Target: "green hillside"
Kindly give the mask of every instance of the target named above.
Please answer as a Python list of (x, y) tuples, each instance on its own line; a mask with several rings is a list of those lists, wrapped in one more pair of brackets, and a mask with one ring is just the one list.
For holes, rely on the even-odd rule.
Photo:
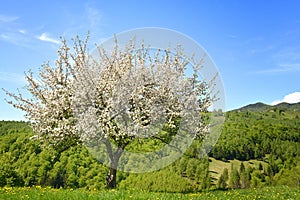
[[(118, 188), (144, 190), (158, 192), (194, 192), (213, 189), (242, 188), (253, 188), (278, 185), (286, 185), (294, 187), (300, 187), (300, 112), (299, 103), (294, 105), (286, 104), (280, 104), (276, 106), (269, 106), (262, 104), (251, 105), (226, 113), (226, 119), (221, 136), (207, 158), (199, 158), (199, 148), (201, 140), (196, 140), (180, 159), (167, 167), (158, 171), (141, 174), (131, 174), (118, 172)], [(0, 121), (0, 186), (24, 186), (29, 187), (38, 185), (59, 188), (70, 188), (103, 189), (105, 185), (105, 178), (108, 169), (91, 156), (85, 147), (81, 145), (71, 147), (67, 150), (62, 152), (48, 146), (43, 146), (37, 141), (31, 139), (32, 132), (28, 124), (24, 122)], [(161, 145), (157, 143), (149, 143), (144, 144), (146, 149), (154, 149), (153, 145)], [(130, 167), (135, 162), (128, 162), (126, 167)]]

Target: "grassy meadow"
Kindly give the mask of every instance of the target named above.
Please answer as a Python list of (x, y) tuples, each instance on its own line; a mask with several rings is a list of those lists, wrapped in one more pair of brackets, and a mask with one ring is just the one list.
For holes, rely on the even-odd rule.
[(277, 187), (267, 187), (261, 188), (228, 190), (220, 191), (207, 191), (196, 193), (164, 193), (150, 192), (139, 190), (103, 190), (99, 191), (95, 190), (91, 191), (79, 189), (75, 190), (71, 189), (54, 189), (49, 187), (43, 188), (39, 186), (34, 187), (23, 187), (19, 188), (15, 187), (4, 187), (0, 189), (0, 199), (9, 199), (13, 200), (28, 199), (35, 199), (46, 200), (53, 199), (57, 200), (78, 199), (90, 199), (88, 200), (97, 199), (143, 199), (156, 200), (181, 199), (185, 200), (208, 199), (239, 199), (243, 200), (266, 199), (274, 199), (278, 200), (283, 199), (295, 200), (300, 199), (300, 190), (296, 188), (284, 187), (285, 186)]
[[(232, 165), (237, 168), (241, 165), (242, 161), (234, 159), (234, 160), (225, 161), (217, 160), (212, 157), (210, 157), (209, 160), (210, 161), (209, 166), (209, 171), (210, 171), (213, 183), (215, 183), (216, 184), (218, 179), (219, 179), (225, 167), (226, 169), (227, 167), (229, 174), (231, 171), (231, 165)], [(243, 161), (244, 164), (247, 169), (249, 167), (258, 168), (259, 164), (266, 168), (267, 167), (267, 163), (266, 162), (252, 159), (252, 160), (247, 161)]]

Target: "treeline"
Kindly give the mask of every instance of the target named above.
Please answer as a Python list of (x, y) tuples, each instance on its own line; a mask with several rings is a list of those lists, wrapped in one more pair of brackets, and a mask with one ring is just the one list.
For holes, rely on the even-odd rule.
[[(247, 188), (281, 184), (300, 187), (300, 112), (272, 110), (264, 112), (234, 111), (226, 113), (226, 122), (222, 133), (217, 143), (209, 154), (210, 157), (200, 158), (199, 153), (200, 140), (196, 140), (181, 158), (165, 168), (158, 171), (140, 174), (133, 174), (118, 172), (118, 188), (136, 188), (154, 191), (179, 192), (191, 192), (209, 189)], [(0, 121), (0, 186), (31, 186), (35, 185), (69, 188), (103, 189), (105, 185), (105, 178), (108, 171), (107, 167), (97, 161), (83, 145), (72, 146), (63, 152), (51, 147), (44, 146), (38, 141), (30, 139), (33, 134), (27, 123), (23, 122), (12, 122)], [(224, 162), (218, 171), (212, 168), (213, 157)], [(155, 145), (161, 145), (156, 141), (145, 143), (145, 149), (155, 149)], [(234, 159), (240, 160), (239, 165), (224, 165)], [(259, 160), (259, 164), (251, 165), (249, 159)], [(133, 162), (128, 162), (126, 167), (130, 168)]]

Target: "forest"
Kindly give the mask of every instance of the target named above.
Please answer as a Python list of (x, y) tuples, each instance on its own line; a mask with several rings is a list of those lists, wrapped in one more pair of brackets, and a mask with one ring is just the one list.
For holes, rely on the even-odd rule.
[[(165, 168), (152, 172), (137, 174), (118, 171), (117, 189), (138, 189), (159, 192), (196, 192), (206, 190), (224, 190), (232, 188), (256, 188), (268, 186), (286, 185), (293, 187), (300, 187), (300, 103), (296, 104), (281, 104), (277, 106), (270, 106), (259, 104), (255, 104), (224, 113), (226, 120), (220, 138), (207, 157), (201, 158), (199, 154), (200, 139), (196, 139), (183, 156)], [(33, 134), (28, 122), (16, 121), (0, 121), (0, 187), (9, 186), (27, 187), (36, 186), (59, 188), (84, 188), (90, 190), (101, 190), (105, 188), (105, 179), (108, 168), (91, 155), (83, 144), (71, 145), (67, 149), (48, 146), (32, 138)], [(145, 148), (152, 149), (161, 144), (157, 141), (147, 143)], [(135, 162), (128, 162), (126, 167), (130, 167)]]

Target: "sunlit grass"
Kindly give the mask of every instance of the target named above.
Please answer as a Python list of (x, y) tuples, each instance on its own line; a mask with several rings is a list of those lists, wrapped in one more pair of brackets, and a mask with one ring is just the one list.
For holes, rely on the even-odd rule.
[(243, 200), (266, 199), (288, 199), (293, 200), (300, 199), (300, 192), (299, 188), (279, 187), (269, 187), (254, 189), (233, 190), (219, 191), (209, 191), (197, 193), (190, 193), (186, 194), (178, 193), (161, 193), (149, 192), (142, 190), (103, 190), (99, 191), (95, 190), (90, 191), (86, 190), (76, 189), (78, 190), (68, 189), (55, 189), (48, 187), (44, 187), (37, 186), (33, 187), (21, 187), (23, 188), (6, 187), (0, 188), (0, 199), (40, 199), (45, 200), (53, 199), (57, 200), (76, 199), (143, 199), (159, 200), (178, 199), (194, 200), (199, 199), (239, 199)]
[[(237, 159), (225, 161), (218, 160), (212, 157), (209, 157), (210, 161), (209, 169), (211, 173), (211, 176), (215, 182), (214, 181), (215, 185), (217, 181), (223, 172), (224, 168), (227, 168), (229, 173), (231, 172), (231, 163), (237, 169), (239, 169), (240, 166), (242, 161), (236, 160)], [(243, 161), (244, 164), (246, 168), (250, 167), (258, 169), (259, 164), (261, 163), (264, 168), (268, 167), (266, 162), (252, 159), (252, 160), (247, 161)]]

